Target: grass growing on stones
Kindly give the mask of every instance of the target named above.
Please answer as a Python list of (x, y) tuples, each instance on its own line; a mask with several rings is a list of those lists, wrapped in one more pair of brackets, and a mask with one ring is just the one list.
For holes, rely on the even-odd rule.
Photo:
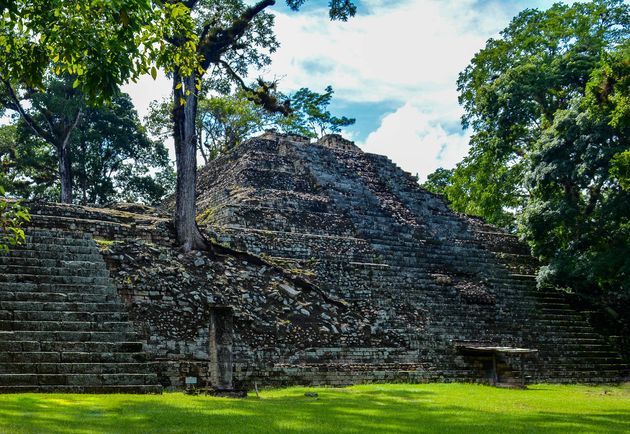
[[(380, 385), (358, 386), (340, 389), (324, 388), (295, 388), (261, 391), (261, 399), (251, 398), (241, 400), (200, 396), (192, 397), (177, 393), (166, 393), (161, 396), (119, 395), (19, 394), (0, 396), (0, 432), (5, 433), (237, 433), (415, 433), (422, 432), (477, 433), (575, 433), (579, 432), (600, 433), (630, 432), (630, 386), (605, 387), (540, 385), (524, 390), (510, 390), (463, 384), (430, 384), (426, 385)], [(318, 399), (304, 396), (306, 391), (318, 392)]]

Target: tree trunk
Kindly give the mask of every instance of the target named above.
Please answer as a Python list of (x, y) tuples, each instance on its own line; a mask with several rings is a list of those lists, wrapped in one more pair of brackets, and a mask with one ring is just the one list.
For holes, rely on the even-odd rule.
[[(174, 107), (173, 111), (174, 131), (174, 139), (176, 159), (177, 176), (175, 216), (174, 216), (177, 238), (182, 250), (186, 252), (193, 250), (207, 250), (207, 244), (196, 224), (196, 133), (195, 122), (197, 110), (197, 99), (195, 86), (196, 78), (195, 74), (183, 79), (176, 73), (173, 78), (173, 85)], [(183, 87), (177, 88), (179, 83), (183, 83)], [(186, 95), (187, 90), (191, 93)]]
[(73, 195), (73, 188), (71, 163), (68, 140), (69, 134), (64, 141), (58, 147), (58, 156), (61, 190), (61, 194), (60, 201), (63, 203), (72, 203)]
[(72, 203), (73, 197), (73, 182), (71, 161), (70, 148), (70, 136), (77, 126), (82, 114), (82, 110), (78, 109), (73, 120), (67, 120), (64, 124), (61, 132), (57, 132), (57, 136), (60, 140), (57, 145), (61, 186), (61, 197), (60, 199), (62, 203)]
[(82, 132), (80, 141), (81, 145), (81, 160), (82, 174), (81, 183), (82, 197), (81, 204), (86, 206), (88, 202), (87, 197), (87, 171), (86, 158), (87, 152), (85, 138)]

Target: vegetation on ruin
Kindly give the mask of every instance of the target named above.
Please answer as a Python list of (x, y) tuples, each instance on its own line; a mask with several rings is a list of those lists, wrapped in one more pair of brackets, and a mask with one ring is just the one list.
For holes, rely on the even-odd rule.
[(27, 209), (18, 202), (13, 201), (9, 202), (5, 197), (5, 188), (0, 185), (0, 253), (8, 251), (10, 247), (23, 244), (26, 240), (24, 231), (22, 226), (30, 221), (31, 217)]
[[(430, 385), (382, 385), (356, 386), (342, 389), (322, 388), (294, 388), (262, 391), (260, 399), (251, 396), (245, 400), (168, 393), (161, 396), (38, 394), (0, 395), (0, 431), (15, 433), (141, 433), (286, 433), (290, 432), (315, 433), (417, 433), (421, 432), (484, 433), (621, 433), (630, 430), (630, 389), (627, 385), (622, 387), (558, 386), (533, 386), (527, 390), (496, 389), (485, 386), (458, 384), (434, 384)], [(305, 391), (317, 391), (318, 398), (304, 396)]]

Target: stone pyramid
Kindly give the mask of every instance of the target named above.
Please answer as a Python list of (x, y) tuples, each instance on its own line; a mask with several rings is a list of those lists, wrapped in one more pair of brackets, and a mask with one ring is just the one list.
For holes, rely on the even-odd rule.
[[(300, 136), (284, 135), (271, 131), (244, 144), (208, 165), (199, 173), (198, 190), (199, 220), (218, 241), (256, 254), (303, 274), (327, 294), (342, 300), (349, 312), (362, 321), (321, 326), (322, 343), (311, 342), (311, 348), (276, 348), (276, 356), (265, 359), (266, 366), (288, 367), (282, 378), (287, 383), (384, 381), (497, 381), (608, 382), (621, 380), (627, 369), (618, 353), (556, 292), (536, 290), (535, 279), (536, 262), (517, 238), (481, 221), (451, 212), (443, 199), (420, 188), (416, 180), (385, 157), (362, 152), (357, 146), (337, 135), (327, 136), (315, 144)], [(333, 381), (326, 372), (334, 372)]]

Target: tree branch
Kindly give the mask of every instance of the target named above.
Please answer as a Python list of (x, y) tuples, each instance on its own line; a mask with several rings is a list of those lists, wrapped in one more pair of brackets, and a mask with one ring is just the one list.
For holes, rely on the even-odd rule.
[(25, 122), (35, 133), (37, 135), (52, 144), (55, 144), (54, 136), (45, 131), (24, 109), (21, 105), (19, 99), (16, 94), (10, 83), (6, 80), (0, 76), (0, 79), (4, 85), (12, 101), (13, 106), (20, 115)]
[(79, 122), (82, 115), (82, 110), (83, 109), (79, 108), (76, 114), (74, 119), (71, 123), (70, 125), (66, 125), (64, 129), (64, 137), (63, 142), (64, 146), (66, 145), (71, 133), (75, 129)]
[(288, 117), (292, 112), (288, 100), (280, 104), (276, 96), (269, 93), (277, 87), (275, 82), (269, 83), (259, 78), (258, 81), (258, 89), (253, 89), (247, 86), (243, 80), (231, 67), (228, 63), (222, 60), (219, 60), (219, 64), (224, 67), (226, 71), (247, 93), (247, 99), (262, 107), (270, 113), (280, 113)]
[(243, 90), (248, 91), (246, 92), (254, 93), (255, 91), (246, 85), (242, 78), (236, 73), (226, 61), (220, 60), (217, 63), (224, 67), (229, 76), (233, 78), (240, 86)]
[(198, 46), (198, 53), (202, 55), (203, 59), (201, 65), (204, 70), (208, 68), (212, 63), (219, 63), (221, 55), (225, 53), (245, 32), (251, 21), (261, 12), (266, 8), (275, 4), (275, 0), (261, 0), (256, 4), (246, 9), (241, 16), (234, 21), (230, 27), (214, 31), (205, 31), (205, 38), (201, 39)]

